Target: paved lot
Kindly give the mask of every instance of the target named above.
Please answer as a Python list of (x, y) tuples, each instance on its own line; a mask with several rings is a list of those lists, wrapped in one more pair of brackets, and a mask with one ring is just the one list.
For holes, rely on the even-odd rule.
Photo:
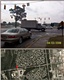
[[(43, 32), (36, 30), (32, 30), (32, 35), (31, 39), (25, 40), (24, 40), (22, 44), (12, 43), (14, 44), (6, 44), (5, 46), (4, 42), (1, 42), (1, 47), (4, 48), (45, 48), (48, 41), (50, 37), (57, 36), (57, 35), (61, 35), (62, 34), (62, 30), (52, 29), (47, 29), (45, 30), (47, 31)], [(6, 30), (6, 28), (1, 30), (3, 32), (5, 30)]]

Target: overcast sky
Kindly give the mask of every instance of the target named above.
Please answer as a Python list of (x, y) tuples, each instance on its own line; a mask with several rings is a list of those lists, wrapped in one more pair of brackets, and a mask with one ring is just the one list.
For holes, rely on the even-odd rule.
[[(14, 4), (18, 5), (18, 6), (22, 7), (22, 4), (24, 4), (26, 5), (26, 9), (25, 7), (27, 15), (26, 19), (31, 19), (29, 20), (34, 19), (36, 18), (38, 21), (43, 23), (44, 21), (44, 17), (45, 18), (47, 19), (45, 20), (47, 23), (54, 22), (59, 22), (63, 20), (64, 22), (64, 1), (5, 1), (1, 1), (1, 21), (12, 22), (14, 22), (14, 18), (11, 18), (10, 15), (9, 9), (12, 8), (14, 8)], [(6, 10), (4, 10), (4, 4), (6, 4)], [(30, 6), (27, 6), (26, 3), (30, 2), (28, 3), (30, 3)], [(39, 17), (43, 19), (40, 21)]]

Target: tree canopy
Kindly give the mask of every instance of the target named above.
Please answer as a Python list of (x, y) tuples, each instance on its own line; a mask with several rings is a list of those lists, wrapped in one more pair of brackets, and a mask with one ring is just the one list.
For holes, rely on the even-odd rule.
[(19, 20), (22, 21), (22, 18), (26, 17), (25, 9), (22, 8), (18, 6), (14, 6), (16, 7), (13, 9), (12, 8), (10, 9), (9, 10), (13, 17), (14, 15), (15, 19), (15, 28), (17, 24), (18, 19)]

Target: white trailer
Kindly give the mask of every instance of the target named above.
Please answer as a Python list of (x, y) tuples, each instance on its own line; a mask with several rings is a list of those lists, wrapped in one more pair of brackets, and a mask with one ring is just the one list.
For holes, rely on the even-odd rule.
[(39, 23), (35, 20), (22, 20), (22, 22), (21, 27), (24, 28), (29, 29), (27, 30), (35, 29), (45, 31), (45, 28)]

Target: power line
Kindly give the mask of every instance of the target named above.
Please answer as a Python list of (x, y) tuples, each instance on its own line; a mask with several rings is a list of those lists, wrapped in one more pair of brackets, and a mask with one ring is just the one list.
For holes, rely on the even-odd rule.
[(30, 3), (37, 3), (42, 1), (31, 1), (24, 3), (25, 2), (17, 3), (14, 1), (16, 3), (9, 2), (11, 3), (1, 3), (1, 5), (16, 5), (14, 4), (18, 5)]

